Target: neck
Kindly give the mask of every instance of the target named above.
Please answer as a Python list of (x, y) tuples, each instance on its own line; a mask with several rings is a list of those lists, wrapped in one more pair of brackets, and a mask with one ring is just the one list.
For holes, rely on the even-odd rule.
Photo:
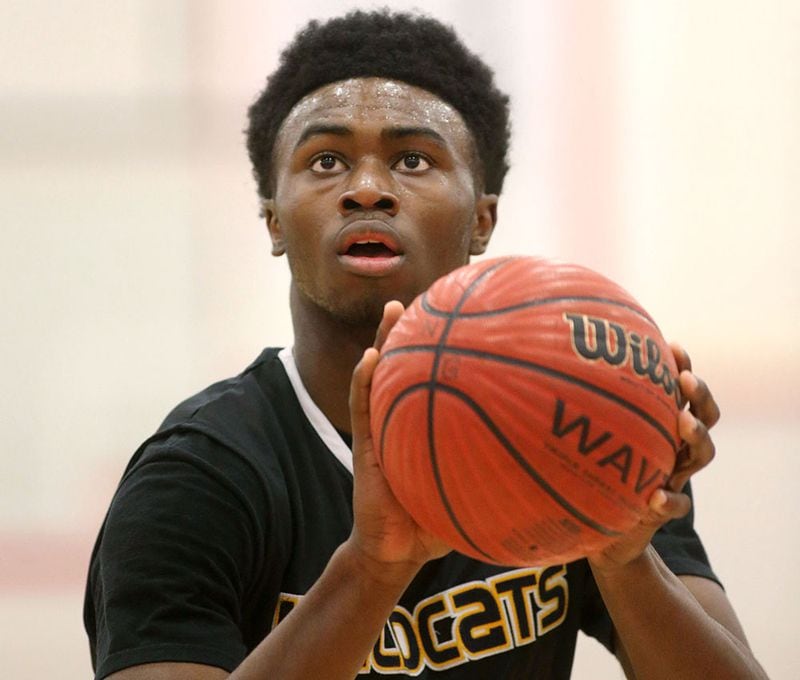
[(348, 401), (351, 376), (365, 349), (373, 343), (377, 326), (354, 326), (345, 324), (317, 306), (301, 301), (293, 284), (290, 293), (292, 317), (295, 341), (293, 353), (299, 374), (306, 389), (314, 402), (337, 429), (347, 432), (351, 431)]

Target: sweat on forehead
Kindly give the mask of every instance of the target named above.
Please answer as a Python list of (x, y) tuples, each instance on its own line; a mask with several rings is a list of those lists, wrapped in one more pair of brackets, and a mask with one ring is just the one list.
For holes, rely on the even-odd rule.
[(471, 136), (463, 119), (455, 108), (435, 95), (420, 88), (400, 82), (377, 78), (355, 78), (324, 86), (306, 96), (295, 105), (281, 125), (279, 139), (286, 128), (302, 124), (308, 125), (319, 119), (345, 116), (349, 118), (380, 120), (396, 120), (398, 113), (417, 125), (437, 126)]

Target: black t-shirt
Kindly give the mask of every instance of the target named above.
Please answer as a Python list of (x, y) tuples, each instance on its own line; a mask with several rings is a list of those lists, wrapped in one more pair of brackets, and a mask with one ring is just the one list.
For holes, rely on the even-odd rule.
[[(352, 528), (352, 465), (349, 449), (305, 392), (287, 350), (267, 349), (239, 376), (216, 384), (180, 405), (136, 452), (119, 485), (93, 551), (86, 594), (84, 617), (97, 679), (132, 665), (162, 661), (194, 662), (233, 670), (310, 588)], [(611, 646), (611, 623), (585, 560), (544, 568), (510, 568), (480, 563), (454, 552), (423, 567), (399, 602), (362, 670), (363, 678), (402, 673), (423, 678), (569, 678), (578, 629)], [(652, 542), (673, 572), (715, 578), (689, 516), (662, 529)]]

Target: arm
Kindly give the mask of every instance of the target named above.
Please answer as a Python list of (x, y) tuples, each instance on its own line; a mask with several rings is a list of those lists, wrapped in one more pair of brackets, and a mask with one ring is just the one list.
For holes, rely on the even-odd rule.
[(356, 676), (396, 603), (417, 570), (413, 562), (386, 570), (360, 553), (353, 540), (347, 540), (334, 554), (320, 578), (291, 612), (230, 675), (222, 669), (197, 664), (175, 663), (146, 664), (133, 667), (112, 675), (108, 680), (201, 680), (286, 678), (351, 679)]
[(115, 680), (215, 680), (226, 677), (243, 680), (259, 678), (349, 680), (356, 676), (370, 652), (393, 608), (423, 563), (448, 552), (445, 546), (420, 530), (393, 496), (375, 458), (369, 424), (369, 394), (372, 376), (379, 357), (378, 349), (403, 310), (401, 303), (390, 303), (378, 332), (375, 347), (368, 349), (354, 371), (351, 387), (350, 404), (353, 436), (354, 490), (354, 527), (349, 539), (337, 549), (321, 576), (286, 618), (262, 641), (230, 676), (221, 669), (196, 664), (176, 663), (145, 664), (127, 669), (111, 676)]
[(677, 577), (670, 572), (652, 548), (648, 548), (640, 557), (616, 573), (595, 573), (598, 586), (614, 622), (617, 654), (629, 678), (701, 679), (716, 678), (767, 678), (750, 651), (738, 620), (723, 590), (715, 582), (699, 577)]
[(588, 558), (598, 587), (614, 624), (617, 654), (629, 678), (648, 679), (767, 678), (752, 654), (731, 604), (721, 587), (706, 578), (673, 575), (648, 543), (659, 526), (688, 512), (690, 499), (680, 492), (690, 476), (710, 462), (714, 455), (714, 448), (708, 430), (719, 418), (719, 410), (706, 385), (692, 374), (688, 357), (683, 350), (675, 347), (676, 358), (682, 371), (680, 378), (681, 389), (691, 405), (691, 412), (681, 412), (679, 419), (679, 431), (685, 443), (667, 489), (656, 491), (651, 499), (649, 513), (633, 533), (603, 553)]

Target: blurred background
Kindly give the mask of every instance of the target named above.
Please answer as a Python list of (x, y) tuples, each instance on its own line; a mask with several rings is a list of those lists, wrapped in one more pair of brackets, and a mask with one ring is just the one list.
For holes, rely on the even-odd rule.
[[(93, 540), (128, 457), (178, 400), (243, 368), (265, 346), (291, 343), (286, 262), (272, 259), (243, 145), (246, 108), (263, 85), (283, 46), (305, 21), (367, 4), (335, 1), (157, 0), (5, 0), (0, 6), (0, 250), (2, 391), (0, 398), (0, 654), (7, 678), (89, 678), (92, 672), (81, 617), (84, 578)], [(800, 601), (797, 480), (800, 476), (800, 265), (800, 4), (789, 0), (738, 1), (534, 0), (507, 2), (426, 0), (426, 11), (450, 23), (495, 70), (500, 84), (512, 97), (514, 130), (511, 171), (500, 207), (500, 222), (489, 254), (544, 254), (588, 265), (621, 282), (652, 312), (667, 337), (683, 342), (724, 410), (715, 434), (719, 457), (695, 479), (697, 523), (713, 562), (768, 673), (777, 680), (800, 678), (794, 615)], [(581, 638), (575, 678), (622, 678), (614, 660), (592, 640)]]

